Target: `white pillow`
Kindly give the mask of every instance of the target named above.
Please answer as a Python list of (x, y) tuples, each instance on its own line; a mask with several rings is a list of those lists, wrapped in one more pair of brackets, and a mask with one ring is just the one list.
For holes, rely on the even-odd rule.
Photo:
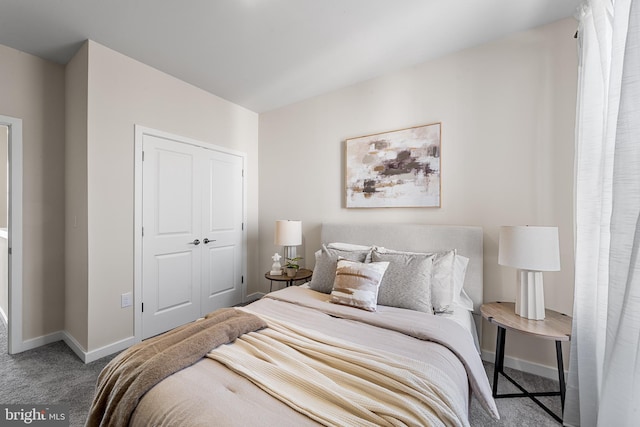
[(469, 261), (469, 258), (456, 254), (454, 266), (454, 293), (453, 304), (473, 312), (473, 302), (463, 289), (464, 281)]
[(335, 242), (327, 244), (327, 248), (331, 248), (346, 251), (367, 251), (372, 250), (371, 246), (353, 244), (347, 243), (338, 242)]
[(436, 255), (433, 267), (431, 288), (432, 298), (432, 305), (434, 313), (440, 313), (450, 311), (454, 299), (455, 293), (454, 269), (456, 257), (456, 250), (448, 250), (450, 251), (438, 252)]

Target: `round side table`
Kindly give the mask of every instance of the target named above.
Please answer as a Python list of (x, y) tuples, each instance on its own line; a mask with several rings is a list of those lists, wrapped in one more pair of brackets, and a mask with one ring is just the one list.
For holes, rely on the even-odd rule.
[[(520, 316), (515, 313), (515, 304), (508, 302), (493, 302), (481, 305), (481, 315), (498, 328), (496, 347), (493, 386), (492, 393), (494, 398), (529, 397), (557, 421), (562, 423), (562, 417), (554, 413), (536, 397), (539, 396), (560, 396), (562, 411), (564, 408), (566, 387), (565, 383), (561, 342), (571, 340), (572, 318), (564, 314), (549, 309), (545, 310), (545, 320), (531, 320)], [(559, 385), (560, 391), (530, 392), (526, 390), (512, 378), (504, 372), (504, 352), (507, 330), (549, 340), (555, 341)], [(497, 394), (499, 373), (521, 390), (522, 393)]]
[(272, 290), (273, 282), (286, 282), (286, 287), (294, 285), (294, 282), (300, 281), (308, 279), (312, 277), (312, 270), (306, 269), (299, 269), (294, 277), (290, 277), (285, 274), (281, 275), (272, 275), (267, 272), (264, 277), (270, 281), (270, 293)]

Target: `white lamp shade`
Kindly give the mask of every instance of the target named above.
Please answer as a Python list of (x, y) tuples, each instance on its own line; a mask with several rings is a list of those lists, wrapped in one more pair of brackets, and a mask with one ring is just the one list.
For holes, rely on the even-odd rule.
[(498, 264), (525, 270), (540, 271), (560, 271), (560, 265), (558, 227), (531, 226), (504, 226), (500, 228)]
[(274, 240), (274, 244), (280, 246), (297, 246), (302, 244), (301, 221), (281, 220), (277, 220), (276, 222)]

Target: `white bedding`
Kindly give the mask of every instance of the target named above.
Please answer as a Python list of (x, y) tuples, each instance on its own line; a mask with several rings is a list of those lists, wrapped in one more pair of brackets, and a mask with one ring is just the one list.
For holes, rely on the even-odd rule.
[[(458, 307), (450, 313), (434, 315), (393, 307), (379, 305), (374, 313), (328, 302), (329, 295), (315, 292), (302, 286), (294, 286), (270, 294), (246, 307), (252, 312), (300, 327), (309, 329), (325, 336), (366, 347), (373, 352), (383, 352), (413, 359), (445, 374), (447, 383), (464, 413), (468, 411), (470, 397), (473, 392), (487, 412), (495, 418), (499, 417), (479, 354), (478, 319), (469, 309)], [(265, 426), (316, 426), (321, 421), (305, 415), (262, 389), (250, 379), (218, 362), (207, 357), (168, 377), (154, 387), (140, 400), (131, 420), (131, 426), (215, 425), (236, 426), (258, 425)], [(322, 243), (339, 242), (370, 246), (377, 245), (404, 251), (431, 252), (455, 249), (462, 255), (470, 259), (464, 280), (464, 289), (471, 299), (474, 311), (478, 312), (483, 300), (483, 233), (481, 228), (465, 226), (439, 226), (408, 224), (323, 224), (321, 239)]]
[(300, 412), (324, 425), (373, 427), (389, 425), (468, 426), (466, 400), (459, 398), (458, 391), (447, 374), (423, 362), (333, 338), (309, 329), (294, 326), (289, 322), (282, 322), (260, 315), (267, 323), (268, 328), (243, 335), (232, 345), (223, 345), (208, 353), (207, 357), (218, 361), (253, 382), (266, 392)]
[[(272, 293), (247, 307), (251, 312), (314, 331), (324, 335), (379, 351), (413, 359), (445, 374), (447, 384), (453, 392), (458, 405), (466, 416), (472, 391), (488, 412), (497, 418), (498, 414), (488, 381), (478, 354), (466, 330), (448, 319), (409, 310), (381, 306), (379, 311), (373, 313), (327, 302), (327, 295), (294, 286)], [(219, 362), (205, 358), (190, 367), (175, 373), (151, 389), (140, 401), (131, 419), (131, 426), (211, 425), (213, 419), (217, 425), (234, 426), (259, 425), (287, 426), (319, 425), (314, 420), (291, 408), (253, 383), (251, 379), (229, 369)]]
[(478, 335), (475, 321), (473, 317), (473, 313), (462, 307), (453, 306), (454, 310), (448, 313), (442, 313), (436, 314), (436, 316), (446, 318), (451, 320), (455, 322), (467, 330), (472, 337), (476, 348), (479, 354), (481, 353)]
[[(475, 321), (473, 317), (473, 313), (462, 306), (454, 305), (452, 311), (445, 313), (438, 313), (437, 316), (449, 319), (455, 322), (465, 329), (471, 336), (479, 354), (480, 352), (480, 347), (478, 335)], [(309, 289), (308, 283), (306, 283), (299, 286), (299, 287)]]
[[(276, 302), (283, 302), (328, 315), (340, 322), (353, 321), (364, 326), (370, 325), (389, 332), (397, 332), (405, 336), (418, 339), (418, 347), (428, 342), (443, 345), (455, 354), (465, 366), (472, 389), (478, 396), (486, 409), (497, 416), (497, 412), (492, 398), (487, 399), (486, 393), (489, 385), (477, 348), (477, 344), (473, 342), (468, 322), (462, 321), (462, 325), (453, 319), (394, 307), (379, 306), (376, 312), (365, 311), (360, 309), (331, 303), (329, 295), (294, 286), (270, 294), (252, 306), (262, 306), (266, 309)], [(372, 330), (361, 335), (343, 331), (338, 328), (333, 328), (330, 336), (347, 339), (355, 343), (360, 342), (369, 346), (378, 344), (371, 338)], [(319, 327), (326, 328), (326, 321), (320, 321), (316, 318), (299, 318), (288, 315), (288, 319), (297, 324), (315, 329)], [(397, 353), (416, 358), (417, 348), (412, 347), (416, 340), (398, 346), (394, 349)], [(287, 314), (279, 313), (280, 308), (273, 311), (260, 311), (267, 315), (272, 314), (280, 317)], [(461, 320), (465, 315), (457, 315)]]

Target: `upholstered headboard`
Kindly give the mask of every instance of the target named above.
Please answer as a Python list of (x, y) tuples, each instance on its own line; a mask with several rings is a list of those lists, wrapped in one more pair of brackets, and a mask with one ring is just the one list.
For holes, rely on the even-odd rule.
[(340, 242), (365, 245), (375, 245), (397, 250), (417, 252), (433, 252), (453, 249), (470, 260), (467, 269), (464, 285), (465, 291), (474, 302), (474, 318), (479, 335), (481, 330), (480, 319), (480, 306), (483, 302), (483, 231), (481, 227), (470, 226), (404, 224), (362, 224), (322, 223), (321, 242), (325, 244), (333, 242)]

